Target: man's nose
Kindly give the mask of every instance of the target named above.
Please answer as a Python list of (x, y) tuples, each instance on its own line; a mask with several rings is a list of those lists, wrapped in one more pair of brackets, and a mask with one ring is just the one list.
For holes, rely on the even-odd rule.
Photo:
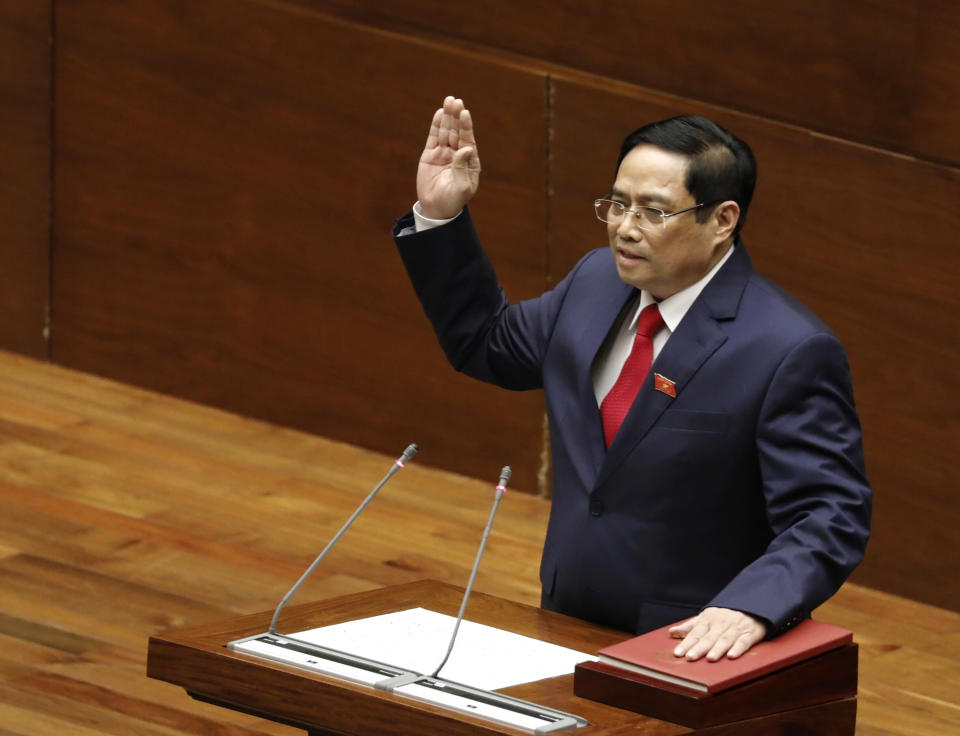
[(617, 228), (617, 232), (618, 236), (631, 239), (639, 239), (641, 229), (638, 225), (638, 215), (630, 209), (624, 212), (622, 219)]

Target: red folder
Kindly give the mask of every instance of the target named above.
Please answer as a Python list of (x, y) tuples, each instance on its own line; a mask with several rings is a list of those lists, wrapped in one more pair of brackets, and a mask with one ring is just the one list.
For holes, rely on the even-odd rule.
[(704, 658), (692, 662), (672, 654), (679, 641), (669, 635), (670, 625), (599, 650), (599, 662), (677, 685), (698, 693), (713, 694), (852, 642), (852, 632), (840, 627), (807, 619), (791, 630), (773, 639), (760, 642), (736, 659), (724, 658), (713, 663)]

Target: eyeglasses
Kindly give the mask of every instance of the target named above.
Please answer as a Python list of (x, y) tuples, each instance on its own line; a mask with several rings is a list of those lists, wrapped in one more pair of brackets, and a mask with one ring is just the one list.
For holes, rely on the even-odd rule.
[(597, 218), (603, 222), (618, 225), (628, 213), (634, 214), (639, 228), (647, 230), (665, 229), (668, 218), (698, 209), (715, 203), (700, 203), (684, 209), (672, 212), (666, 212), (662, 209), (645, 206), (640, 206), (629, 208), (622, 203), (607, 199), (597, 199), (594, 203)]

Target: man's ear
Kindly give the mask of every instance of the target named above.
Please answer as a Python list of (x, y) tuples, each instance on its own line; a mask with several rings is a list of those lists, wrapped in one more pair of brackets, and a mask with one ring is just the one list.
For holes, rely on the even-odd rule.
[(723, 241), (731, 237), (739, 220), (740, 212), (739, 205), (734, 201), (728, 200), (717, 205), (713, 213), (712, 221), (715, 223), (715, 236), (718, 241)]

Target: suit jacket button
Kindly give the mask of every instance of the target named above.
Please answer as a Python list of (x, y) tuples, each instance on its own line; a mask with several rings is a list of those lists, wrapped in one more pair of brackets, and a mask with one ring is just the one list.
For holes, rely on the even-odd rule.
[(598, 517), (602, 515), (604, 510), (603, 503), (599, 500), (595, 499), (591, 500), (589, 509), (592, 516)]

